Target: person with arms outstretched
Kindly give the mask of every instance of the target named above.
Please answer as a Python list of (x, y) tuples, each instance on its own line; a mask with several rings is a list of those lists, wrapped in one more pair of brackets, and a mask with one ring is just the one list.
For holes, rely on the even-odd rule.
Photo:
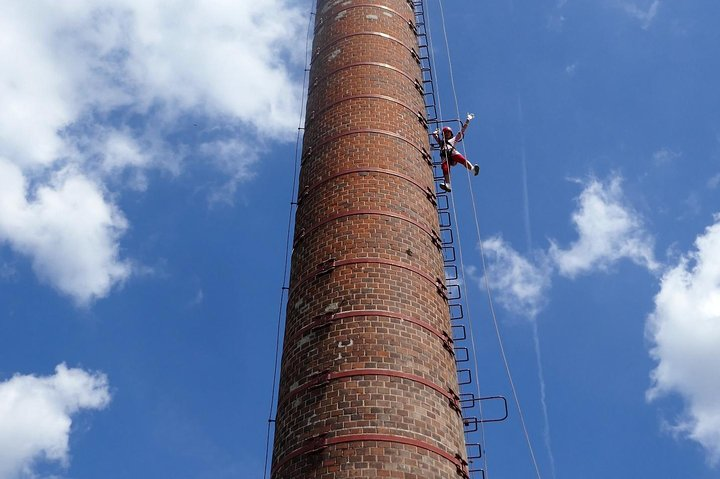
[(442, 161), (441, 166), (445, 180), (439, 184), (440, 188), (447, 192), (451, 192), (450, 173), (450, 167), (458, 163), (462, 164), (469, 170), (473, 171), (474, 175), (478, 175), (479, 171), (479, 165), (473, 165), (456, 149), (455, 145), (463, 139), (466, 130), (474, 116), (473, 114), (469, 113), (459, 132), (455, 136), (451, 127), (446, 126), (442, 128), (442, 137), (437, 129), (433, 132), (433, 136), (440, 149), (440, 154)]

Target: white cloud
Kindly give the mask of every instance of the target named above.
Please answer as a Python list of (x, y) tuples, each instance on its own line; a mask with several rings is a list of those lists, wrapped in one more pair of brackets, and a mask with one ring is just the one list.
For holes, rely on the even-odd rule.
[[(240, 183), (252, 178), (254, 174), (251, 168), (258, 159), (257, 149), (260, 145), (253, 147), (235, 139), (229, 139), (205, 143), (200, 146), (199, 151), (202, 155), (206, 155), (218, 170), (225, 174), (227, 181), (221, 185), (212, 185), (212, 190), (208, 197), (210, 203), (223, 203), (232, 204), (237, 187)], [(275, 167), (280, 165), (275, 161)]]
[(117, 9), (131, 9), (135, 22), (126, 30), (131, 37), (122, 45), (129, 55), (124, 63), (128, 74), (141, 96), (148, 104), (161, 99), (182, 110), (200, 109), (212, 115), (227, 115), (229, 120), (241, 120), (267, 134), (287, 135), (296, 127), (298, 86), (291, 79), (286, 66), (286, 57), (300, 54), (297, 47), (302, 21), (298, 9), (290, 8), (285, 0), (232, 0), (158, 2), (115, 0), (110, 2)]
[(672, 163), (681, 158), (682, 158), (682, 154), (667, 148), (662, 148), (653, 153), (653, 159), (656, 166), (664, 166)]
[(0, 279), (7, 280), (14, 278), (17, 272), (14, 266), (10, 264), (4, 262), (0, 262)]
[(663, 275), (659, 292), (655, 298), (655, 309), (648, 319), (646, 332), (649, 340), (652, 344), (651, 357), (658, 363), (652, 374), (652, 388), (647, 392), (650, 400), (676, 392), (685, 400), (685, 410), (683, 416), (677, 419), (673, 428), (675, 432), (699, 443), (704, 447), (712, 464), (720, 464), (720, 403), (717, 396), (720, 391), (720, 288), (720, 216), (716, 216), (715, 223), (696, 239), (695, 250), (682, 257), (678, 264)]
[(578, 209), (573, 213), (572, 218), (579, 237), (568, 249), (561, 249), (553, 241), (549, 253), (561, 275), (572, 277), (595, 270), (605, 270), (617, 261), (626, 258), (651, 270), (657, 269), (658, 265), (654, 258), (653, 247), (653, 238), (645, 230), (640, 216), (625, 203), (622, 190), (620, 177), (615, 176), (605, 183), (592, 179), (588, 181), (578, 200)]
[(566, 19), (565, 16), (557, 14), (558, 15), (554, 15), (556, 14), (548, 16), (546, 27), (551, 31), (559, 33), (563, 30), (564, 24)]
[(109, 404), (110, 398), (107, 379), (104, 374), (88, 372), (61, 364), (56, 367), (55, 374), (51, 376), (41, 377), (30, 375), (16, 375), (4, 382), (0, 382), (0, 477), (4, 479), (15, 479), (34, 477), (33, 468), (37, 461), (51, 461), (67, 467), (69, 459), (69, 439), (73, 415), (85, 409), (103, 409)]
[(484, 241), (482, 245), (487, 261), (487, 279), (499, 303), (507, 310), (533, 320), (544, 307), (547, 301), (547, 292), (551, 284), (551, 269), (545, 260), (541, 260), (538, 265), (533, 264), (516, 251), (500, 237), (493, 237)]
[(702, 209), (702, 201), (699, 194), (696, 192), (691, 192), (683, 202), (684, 207), (682, 212), (681, 218), (689, 216), (696, 215), (700, 214)]
[(653, 0), (652, 4), (649, 5), (647, 9), (643, 9), (634, 3), (622, 3), (622, 6), (626, 13), (640, 21), (642, 28), (646, 30), (649, 28), (657, 14), (660, 4), (660, 0)]
[[(542, 408), (544, 423), (544, 440), (551, 466), (551, 476), (555, 477), (555, 462), (551, 442), (550, 429), (546, 397), (546, 387), (541, 358), (540, 341), (537, 323), (535, 321), (538, 315), (548, 302), (548, 291), (551, 285), (552, 266), (544, 254), (540, 254), (535, 264), (523, 257), (499, 236), (494, 236), (482, 242), (482, 249), (486, 262), (486, 277), (479, 279), (483, 289), (486, 282), (498, 303), (507, 310), (531, 321), (534, 347), (536, 355), (538, 380), (540, 387), (540, 401)], [(470, 267), (469, 274), (475, 276), (475, 269)]]
[(140, 114), (148, 114), (151, 107), (163, 111), (156, 119), (170, 129), (179, 115), (203, 113), (236, 126), (241, 122), (270, 136), (288, 136), (297, 124), (299, 85), (293, 81), (286, 65), (288, 56), (297, 60), (302, 19), (297, 9), (290, 8), (285, 0), (202, 1), (78, 0), (59, 2), (41, 0), (36, 2), (10, 1), (5, 7), (0, 22), (3, 38), (0, 44), (0, 60), (13, 66), (0, 73), (0, 101), (4, 108), (0, 121), (0, 154), (23, 164), (45, 164), (59, 159), (65, 145), (61, 130), (91, 113), (108, 112), (122, 106)]
[(0, 117), (0, 156), (9, 157), (22, 164), (49, 163), (60, 153), (63, 143), (56, 131), (72, 121), (78, 114), (78, 108), (69, 99), (74, 95), (71, 78), (60, 69), (56, 70), (57, 65), (52, 59), (51, 48), (42, 34), (46, 24), (43, 14), (33, 18), (39, 5), (35, 2), (4, 2), (0, 25), (3, 35), (0, 41), (0, 58), (5, 65), (13, 65), (13, 68), (3, 68), (0, 74), (0, 102), (3, 106), (3, 113)]
[(720, 184), (720, 173), (711, 177), (707, 182), (707, 187), (710, 189), (716, 189)]
[(204, 293), (202, 288), (198, 289), (194, 297), (191, 301), (189, 305), (189, 306), (193, 307), (198, 306), (202, 304), (204, 300)]
[(144, 167), (151, 159), (142, 153), (142, 149), (135, 138), (126, 132), (122, 132), (117, 130), (113, 130), (108, 133), (104, 146), (101, 150), (103, 154), (102, 168), (108, 172), (129, 167)]
[[(259, 142), (291, 139), (297, 125), (304, 26), (303, 14), (288, 0), (47, 0), (31, 1), (11, 0), (4, 3), (0, 23), (0, 63), (13, 66), (0, 70), (0, 160), (11, 178), (0, 178), (12, 191), (0, 192), (5, 203), (0, 234), (14, 249), (31, 257), (37, 273), (60, 290), (80, 300), (102, 297), (129, 274), (124, 262), (118, 258), (119, 242), (127, 224), (105, 191), (112, 185), (142, 190), (148, 187), (144, 168), (168, 168), (176, 172), (184, 158), (200, 158), (202, 164), (230, 177), (226, 194), (233, 195), (236, 185), (250, 177), (249, 162), (223, 160), (203, 161), (207, 158), (227, 158), (227, 144), (235, 142), (234, 152), (255, 151)], [(200, 118), (207, 128), (194, 130), (189, 139), (188, 126)], [(70, 221), (61, 221), (54, 213), (70, 214)], [(55, 250), (48, 245), (59, 238), (62, 247)], [(81, 274), (74, 282), (69, 274), (74, 268)], [(92, 243), (93, 259), (82, 249)], [(124, 185), (116, 180), (121, 175), (127, 181)]]
[(5, 240), (16, 250), (30, 256), (36, 274), (65, 294), (70, 295), (78, 304), (86, 304), (94, 298), (105, 296), (113, 285), (127, 278), (131, 271), (130, 264), (119, 259), (118, 239), (127, 227), (124, 217), (104, 197), (102, 191), (97, 185), (81, 174), (68, 170), (56, 174), (51, 180), (32, 191), (28, 190), (27, 182), (17, 166), (0, 158), (0, 240)]

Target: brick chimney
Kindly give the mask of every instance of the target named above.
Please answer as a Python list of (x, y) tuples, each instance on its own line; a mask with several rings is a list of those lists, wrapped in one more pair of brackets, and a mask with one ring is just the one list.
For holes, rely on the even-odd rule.
[(456, 368), (449, 334), (450, 326), (432, 168), (429, 161), (424, 99), (412, 0), (318, 0), (307, 108), (273, 455), (272, 479), (402, 478), (415, 479), (467, 477), (462, 419), (459, 410)]

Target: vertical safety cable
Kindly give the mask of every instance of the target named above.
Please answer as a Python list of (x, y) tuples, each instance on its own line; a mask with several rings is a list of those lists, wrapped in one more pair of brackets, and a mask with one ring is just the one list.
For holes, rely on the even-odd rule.
[[(497, 339), (506, 372), (511, 388), (514, 400), (519, 416), (531, 459), (538, 479), (541, 479), (540, 470), (534, 452), (522, 410), (505, 351), (496, 315), (489, 281), (484, 250), (481, 237), (478, 217), (474, 194), (468, 171), (467, 175), (470, 186), (471, 200), (474, 216), (479, 247), (483, 270), (484, 282)], [(460, 115), (456, 90), (454, 80), (452, 64), (442, 3), (442, 0), (438, 0), (442, 21), (442, 25), (449, 67), (450, 76), (455, 105), (458, 117)], [(465, 146), (463, 143), (463, 153), (465, 153)]]
[(288, 279), (288, 268), (290, 253), (291, 236), (293, 213), (293, 207), (295, 203), (298, 169), (300, 144), (303, 128), (307, 87), (309, 79), (309, 66), (310, 62), (309, 53), (313, 19), (315, 15), (311, 5), (306, 33), (305, 52), (305, 61), (301, 94), (300, 109), (294, 155), (294, 165), (286, 239), (282, 286), (280, 292), (276, 333), (273, 374), (271, 394), (267, 424), (263, 478), (267, 479), (271, 430), (274, 418), (275, 399), (280, 346), (280, 337), (282, 322), (283, 302), (287, 288), (286, 284)]
[[(482, 397), (480, 383), (479, 367), (477, 357), (477, 351), (474, 337), (471, 308), (468, 299), (467, 284), (463, 259), (463, 253), (460, 229), (460, 224), (458, 220), (453, 193), (451, 189), (449, 196), (457, 238), (460, 263), (460, 268), (465, 298), (465, 304), (468, 314), (468, 324), (470, 331), (470, 335), (474, 367), (476, 374), (476, 392), (478, 398)], [(486, 450), (481, 454), (483, 459), (485, 474), (488, 479), (489, 479), (489, 464), (486, 447), (487, 443), (484, 418), (483, 403), (479, 399), (478, 406), (480, 420), (481, 440), (481, 451)], [(426, 25), (426, 30), (428, 37), (428, 43), (432, 61), (435, 65), (435, 57), (430, 28)], [(438, 114), (438, 118), (442, 119), (442, 108), (439, 90), (436, 91)], [(438, 84), (434, 69), (431, 72), (431, 78), (434, 85)], [(426, 13), (426, 17), (429, 17), (429, 11), (425, 5), (424, 10)], [(429, 24), (429, 19), (426, 19), (426, 24)]]

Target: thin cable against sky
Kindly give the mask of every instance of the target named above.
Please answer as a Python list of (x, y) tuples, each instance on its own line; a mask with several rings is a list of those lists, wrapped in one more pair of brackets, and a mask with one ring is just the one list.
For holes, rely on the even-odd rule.
[[(463, 291), (465, 298), (469, 298), (467, 287), (467, 282), (464, 263), (459, 221), (452, 191), (449, 193), (450, 202), (450, 206), (453, 213), (453, 219), (458, 239), (458, 251), (460, 262), (460, 275)], [(472, 320), (472, 313), (469, 302), (466, 300), (465, 305), (467, 312), (468, 324), (469, 328), (474, 370), (476, 373), (476, 393), (478, 398), (482, 398), (479, 373), (479, 365), (477, 357), (477, 351)], [(486, 478), (490, 478), (489, 460), (487, 450), (487, 439), (485, 428), (483, 405), (482, 401), (478, 401), (478, 406), (482, 446), (482, 458), (484, 466), (484, 471)], [(434, 49), (432, 41), (431, 30), (427, 24), (425, 27), (428, 37), (428, 46), (431, 56), (432, 65), (436, 65)], [(442, 107), (439, 91), (435, 91), (437, 98), (437, 117), (442, 120)], [(424, 2), (423, 6), (426, 17), (426, 22), (430, 24), (429, 15), (429, 10)], [(434, 85), (438, 86), (438, 81), (434, 70), (431, 70), (432, 79)]]
[(282, 329), (283, 301), (287, 289), (288, 269), (289, 261), (293, 213), (293, 206), (296, 196), (300, 144), (302, 138), (307, 84), (309, 77), (309, 61), (310, 41), (312, 29), (312, 22), (314, 15), (311, 5), (306, 33), (305, 52), (305, 62), (303, 74), (303, 83), (301, 92), (300, 109), (294, 154), (294, 167), (292, 181), (290, 204), (286, 238), (282, 285), (280, 293), (276, 332), (272, 387), (267, 425), (265, 450), (263, 478), (267, 478), (271, 434), (274, 418), (275, 396), (277, 385), (278, 366), (280, 349), (280, 337)]
[[(507, 358), (504, 348), (497, 319), (492, 297), (485, 257), (480, 230), (478, 217), (472, 185), (468, 171), (467, 176), (469, 183), (469, 188), (474, 216), (478, 241), (484, 276), (485, 287), (489, 303), (494, 326), (507, 376), (509, 381), (531, 459), (533, 465), (538, 479), (540, 479), (541, 475), (524, 417)], [(447, 55), (450, 78), (457, 115), (460, 118), (459, 104), (454, 79), (452, 63), (444, 13), (442, 5), (442, 0), (438, 0), (442, 21), (442, 27)], [(465, 151), (465, 144), (462, 149)]]

